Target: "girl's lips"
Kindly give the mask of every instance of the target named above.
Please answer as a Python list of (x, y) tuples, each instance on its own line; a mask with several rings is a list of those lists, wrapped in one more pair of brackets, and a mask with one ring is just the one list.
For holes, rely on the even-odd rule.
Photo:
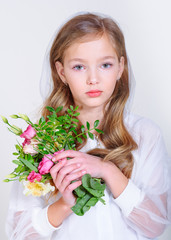
[(85, 93), (90, 97), (97, 97), (101, 95), (102, 91), (98, 90), (92, 90), (88, 92)]

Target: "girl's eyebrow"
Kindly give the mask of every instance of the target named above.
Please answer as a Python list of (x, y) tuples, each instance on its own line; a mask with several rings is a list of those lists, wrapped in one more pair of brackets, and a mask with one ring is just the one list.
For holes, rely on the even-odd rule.
[[(70, 60), (69, 59), (69, 63), (73, 61), (77, 61), (86, 62), (86, 60), (81, 58), (74, 58)], [(114, 60), (117, 58), (114, 56), (106, 56), (99, 59), (100, 60), (112, 59)]]

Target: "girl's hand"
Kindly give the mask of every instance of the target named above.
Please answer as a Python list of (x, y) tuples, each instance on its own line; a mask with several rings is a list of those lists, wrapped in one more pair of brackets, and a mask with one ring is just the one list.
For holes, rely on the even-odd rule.
[(90, 174), (93, 177), (99, 178), (103, 178), (104, 174), (104, 167), (103, 169), (104, 163), (100, 157), (93, 156), (89, 154), (84, 153), (77, 151), (71, 150), (67, 150), (61, 153), (60, 153), (53, 158), (54, 163), (55, 162), (65, 158), (70, 158), (65, 164), (65, 166), (70, 167), (73, 165), (78, 164), (80, 164), (80, 167), (78, 168), (73, 169), (73, 173), (75, 173), (81, 170), (86, 170), (86, 173)]
[(85, 170), (78, 170), (80, 166), (80, 164), (79, 163), (75, 163), (67, 165), (67, 161), (68, 162), (66, 158), (62, 158), (64, 159), (62, 160), (51, 168), (50, 173), (56, 187), (60, 192), (62, 195), (64, 202), (71, 207), (75, 205), (76, 199), (72, 191), (82, 184), (83, 183), (79, 180), (73, 183), (70, 183), (74, 180), (76, 180), (83, 176), (86, 172)]

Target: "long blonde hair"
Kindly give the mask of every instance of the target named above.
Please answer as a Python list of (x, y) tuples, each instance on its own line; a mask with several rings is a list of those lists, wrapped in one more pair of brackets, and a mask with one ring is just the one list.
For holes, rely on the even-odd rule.
[[(131, 176), (133, 165), (133, 156), (131, 152), (137, 148), (137, 144), (127, 130), (124, 124), (123, 115), (126, 102), (129, 96), (129, 90), (128, 67), (124, 36), (116, 23), (110, 17), (102, 17), (96, 14), (86, 13), (74, 17), (67, 22), (63, 26), (59, 31), (52, 45), (50, 53), (50, 61), (53, 83), (53, 89), (50, 95), (44, 104), (42, 114), (45, 118), (49, 113), (45, 107), (50, 106), (56, 108), (59, 106), (63, 106), (62, 114), (64, 114), (66, 110), (70, 105), (74, 105), (73, 97), (69, 88), (61, 80), (56, 70), (55, 62), (59, 61), (63, 64), (66, 49), (74, 43), (81, 39), (85, 39), (102, 36), (105, 32), (113, 43), (119, 61), (122, 56), (124, 57), (124, 70), (122, 76), (117, 82), (113, 93), (104, 108), (104, 113), (105, 119), (102, 120), (100, 126), (104, 133), (99, 136), (105, 147), (105, 149), (94, 149), (88, 152), (91, 154), (102, 157), (104, 161), (112, 161), (123, 172), (126, 177), (130, 178)], [(80, 149), (85, 144), (85, 140), (83, 144), (77, 144), (77, 149)]]

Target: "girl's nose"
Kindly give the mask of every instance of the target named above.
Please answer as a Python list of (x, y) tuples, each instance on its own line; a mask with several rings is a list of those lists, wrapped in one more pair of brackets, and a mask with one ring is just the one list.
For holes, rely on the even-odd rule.
[(90, 72), (89, 73), (87, 77), (87, 84), (94, 85), (98, 83), (99, 82), (98, 77), (97, 70), (96, 69), (92, 69), (88, 71)]

